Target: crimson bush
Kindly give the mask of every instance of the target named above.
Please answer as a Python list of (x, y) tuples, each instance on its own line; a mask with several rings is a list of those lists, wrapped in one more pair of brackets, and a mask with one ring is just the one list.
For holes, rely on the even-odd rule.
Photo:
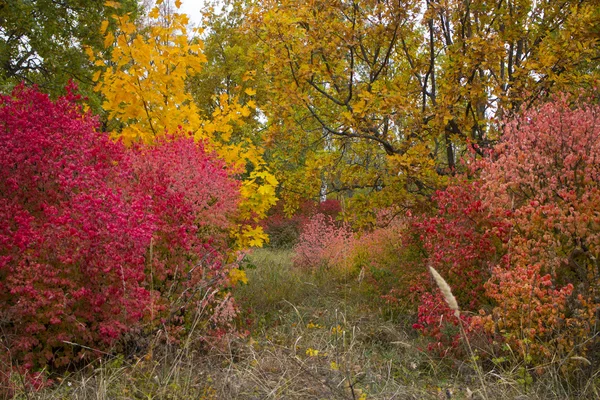
[(345, 223), (340, 224), (336, 224), (332, 217), (323, 214), (316, 214), (310, 218), (300, 235), (299, 240), (294, 249), (294, 253), (293, 261), (295, 265), (303, 268), (312, 269), (324, 267), (343, 269), (348, 265), (347, 259), (354, 245), (355, 240), (354, 235), (349, 225)]
[[(503, 139), (491, 157), (483, 163), (481, 175), (481, 196), (484, 205), (490, 209), (490, 214), (504, 217), (511, 227), (505, 260), (494, 268), (492, 278), (486, 285), (486, 294), (497, 303), (495, 309), (485, 320), (485, 326), (489, 331), (502, 336), (529, 362), (549, 362), (559, 359), (563, 370), (580, 366), (573, 356), (590, 357), (590, 350), (599, 346), (597, 325), (600, 311), (600, 271), (597, 259), (600, 255), (600, 137), (600, 107), (595, 103), (564, 96), (537, 108), (529, 110), (506, 127)], [(596, 366), (600, 360), (591, 358), (590, 362)]]
[[(429, 348), (439, 354), (444, 355), (450, 351), (458, 352), (462, 350), (459, 345), (460, 333), (458, 327), (461, 322), (466, 327), (471, 320), (463, 314), (460, 322), (446, 304), (430, 274), (427, 270), (427, 266), (432, 266), (441, 274), (451, 287), (463, 311), (477, 312), (482, 307), (489, 305), (490, 301), (484, 287), (491, 275), (491, 268), (501, 259), (504, 252), (502, 245), (506, 239), (508, 228), (504, 222), (497, 218), (491, 218), (480, 197), (480, 182), (470, 182), (462, 177), (457, 179), (445, 190), (436, 192), (433, 199), (437, 211), (432, 215), (420, 215), (412, 216), (409, 230), (404, 233), (405, 244), (421, 256), (406, 260), (404, 270), (412, 272), (412, 281), (407, 291), (398, 290), (398, 295), (410, 298), (418, 304), (418, 317), (414, 327), (431, 340)], [(421, 271), (418, 275), (413, 272)]]
[[(558, 366), (561, 372), (569, 374), (587, 364), (592, 371), (600, 360), (594, 355), (598, 348), (599, 280), (600, 217), (598, 210), (600, 197), (600, 107), (564, 96), (527, 111), (506, 126), (502, 139), (491, 154), (479, 163), (476, 180), (460, 182), (435, 195), (438, 215), (417, 217), (411, 232), (413, 243), (422, 253), (423, 280), (415, 282), (413, 288), (421, 298), (416, 328), (435, 340), (433, 348), (456, 347), (458, 330), (451, 328), (459, 321), (452, 317), (440, 296), (429, 294), (437, 291), (424, 267), (429, 264), (436, 268), (450, 285), (462, 309), (482, 314), (462, 322), (470, 331), (487, 332), (489, 342), (505, 345), (493, 349), (496, 355), (519, 356), (518, 361), (527, 366), (537, 365), (538, 372)], [(502, 349), (511, 349), (505, 355)]]
[[(195, 143), (193, 139), (182, 134), (159, 141), (154, 147), (136, 147), (128, 153), (132, 167), (134, 179), (130, 188), (135, 197), (150, 197), (149, 211), (155, 220), (155, 229), (152, 236), (151, 257), (146, 273), (153, 296), (151, 316), (163, 321), (168, 320), (181, 328), (187, 309), (197, 306), (196, 302), (204, 296), (210, 288), (213, 293), (205, 299), (205, 306), (209, 303), (215, 305), (218, 300), (219, 289), (227, 284), (228, 274), (224, 267), (229, 246), (229, 231), (233, 226), (231, 221), (236, 211), (239, 198), (239, 183), (229, 178), (223, 162), (206, 153), (202, 144)], [(178, 315), (179, 321), (173, 321), (174, 313)]]
[(213, 328), (231, 319), (236, 311), (232, 301), (221, 289), (229, 284), (225, 265), (230, 221), (237, 207), (238, 186), (219, 161), (191, 139), (181, 135), (151, 147), (126, 148), (120, 143), (112, 142), (105, 133), (98, 132), (96, 119), (82, 111), (72, 85), (66, 96), (53, 101), (36, 90), (18, 86), (11, 95), (0, 97), (0, 322), (2, 345), (10, 350), (0, 357), (1, 372), (17, 365), (26, 370), (47, 365), (59, 367), (95, 354), (85, 348), (106, 349), (142, 320), (153, 320), (171, 324), (174, 314), (185, 315), (187, 305), (200, 303), (204, 310), (213, 310), (206, 318)]
[(85, 352), (65, 342), (104, 347), (111, 343), (142, 317), (149, 295), (143, 285), (144, 279), (145, 253), (154, 229), (154, 220), (148, 212), (149, 199), (141, 197), (127, 198), (119, 185), (131, 177), (124, 148), (97, 131), (97, 122), (87, 114), (83, 115), (73, 92), (55, 102), (37, 91), (20, 86), (12, 94), (1, 98), (0, 113), (0, 303), (3, 330), (7, 338), (13, 359), (24, 361), (26, 367), (49, 363), (56, 366), (64, 365)]

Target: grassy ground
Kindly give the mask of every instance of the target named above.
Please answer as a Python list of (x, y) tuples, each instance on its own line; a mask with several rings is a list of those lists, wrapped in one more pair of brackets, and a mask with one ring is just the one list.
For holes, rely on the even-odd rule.
[[(194, 351), (193, 339), (179, 347), (149, 346), (158, 350), (152, 353), (147, 352), (131, 359), (113, 358), (58, 380), (57, 386), (39, 393), (21, 393), (18, 398), (63, 399), (370, 399), (536, 399), (566, 398), (568, 394), (558, 391), (552, 382), (524, 382), (512, 371), (489, 372), (480, 377), (470, 363), (435, 359), (419, 349), (423, 345), (412, 329), (413, 317), (388, 310), (357, 276), (327, 271), (310, 272), (294, 269), (291, 264), (291, 253), (286, 251), (258, 250), (250, 258), (256, 268), (248, 270), (249, 284), (239, 287), (235, 294), (243, 309), (253, 317), (251, 335), (243, 338), (232, 338), (223, 346), (201, 354)], [(596, 398), (595, 386), (591, 385), (583, 397)]]

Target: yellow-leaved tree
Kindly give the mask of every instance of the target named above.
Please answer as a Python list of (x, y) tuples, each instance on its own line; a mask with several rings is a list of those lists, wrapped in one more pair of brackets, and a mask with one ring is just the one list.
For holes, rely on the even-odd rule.
[[(199, 73), (206, 59), (202, 51), (203, 45), (198, 36), (200, 30), (188, 30), (188, 17), (184, 14), (177, 12), (181, 2), (177, 0), (174, 5), (169, 2), (157, 1), (156, 6), (149, 12), (145, 21), (133, 21), (128, 14), (119, 14), (117, 2), (106, 2), (116, 9), (111, 20), (102, 24), (105, 52), (96, 54), (89, 48), (88, 53), (98, 68), (94, 78), (97, 82), (96, 89), (104, 98), (103, 108), (106, 112), (113, 137), (122, 140), (127, 145), (140, 142), (151, 144), (157, 139), (179, 131), (190, 132), (196, 140), (204, 143), (208, 151), (214, 151), (225, 161), (232, 173), (242, 179), (240, 213), (240, 229), (232, 233), (239, 247), (260, 246), (269, 238), (256, 223), (265, 216), (268, 210), (276, 201), (275, 190), (278, 183), (267, 167), (262, 155), (262, 150), (248, 137), (232, 136), (233, 132), (242, 125), (252, 111), (249, 105), (240, 105), (236, 95), (221, 94), (214, 99), (218, 107), (209, 115), (202, 115), (199, 108), (186, 88), (186, 79)], [(106, 29), (110, 23), (117, 25), (114, 33)], [(251, 89), (246, 89), (246, 94), (252, 94)]]
[(293, 196), (300, 190), (313, 196), (322, 192), (336, 192), (348, 197), (351, 212), (365, 211), (367, 224), (372, 208), (392, 206), (413, 208), (428, 203), (428, 196), (461, 166), (459, 162), (469, 154), (482, 154), (497, 141), (506, 118), (546, 98), (553, 92), (592, 89), (600, 76), (599, 61), (600, 3), (596, 0), (499, 1), (477, 0), (362, 0), (346, 1), (312, 0), (301, 2), (290, 0), (245, 1), (245, 32), (258, 38), (257, 57), (262, 56), (271, 84), (267, 103), (262, 106), (269, 122), (268, 138), (274, 143), (269, 154), (284, 188), (283, 197)]

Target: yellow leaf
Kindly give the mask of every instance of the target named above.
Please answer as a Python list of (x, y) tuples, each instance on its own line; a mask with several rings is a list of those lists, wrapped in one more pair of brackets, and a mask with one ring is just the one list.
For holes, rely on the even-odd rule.
[(309, 348), (306, 351), (306, 355), (308, 355), (310, 357), (317, 357), (320, 352), (320, 351), (315, 349)]
[(90, 46), (85, 46), (84, 49), (84, 51), (90, 60), (92, 60), (94, 59), (95, 55), (93, 51)]
[(263, 231), (262, 227), (258, 226), (257, 227), (245, 226), (243, 233), (243, 237), (245, 241), (245, 245), (252, 247), (261, 247), (267, 241), (268, 237)]
[(366, 103), (364, 99), (362, 99), (354, 105), (354, 112), (359, 114), (364, 111), (365, 107), (366, 107)]
[(159, 17), (160, 11), (158, 7), (154, 7), (150, 12), (148, 15), (149, 17), (153, 19), (157, 19)]
[(256, 72), (257, 71), (248, 71), (243, 74), (242, 79), (245, 82), (253, 79)]
[(256, 91), (255, 90), (251, 88), (247, 88), (245, 91), (246, 94), (250, 96), (254, 96), (256, 93)]
[(125, 23), (127, 24), (123, 24), (121, 28), (122, 32), (128, 35), (130, 35), (134, 33), (136, 29), (135, 25), (131, 23)]
[(277, 186), (279, 182), (277, 180), (272, 174), (268, 173), (266, 173), (264, 177), (264, 178), (267, 183), (268, 184), (272, 186)]
[[(180, 23), (185, 26), (187, 26), (189, 22), (189, 18), (186, 13), (179, 16), (180, 20)], [(187, 30), (186, 29), (182, 29), (182, 33), (186, 33)], [(183, 39), (187, 39), (186, 37), (182, 36)]]
[(113, 8), (115, 9), (119, 9), (121, 6), (121, 4), (115, 1), (107, 1), (103, 4), (107, 7)]
[(104, 47), (107, 48), (111, 45), (113, 44), (115, 38), (114, 37), (112, 33), (108, 33), (105, 37), (104, 43)]
[(221, 134), (221, 138), (223, 142), (229, 142), (231, 138), (231, 132), (224, 132)]
[(182, 1), (180, 0), (176, 0), (175, 3), (176, 8), (179, 9), (181, 7)]
[(353, 118), (351, 113), (347, 111), (346, 112), (342, 112), (341, 115), (343, 117), (347, 120), (352, 120), (352, 118)]
[(229, 277), (231, 284), (235, 286), (238, 282), (243, 282), (241, 283), (246, 284), (248, 283), (248, 279), (246, 274), (245, 271), (236, 268), (229, 270)]
[(105, 34), (109, 24), (109, 21), (107, 20), (103, 20), (105, 21), (102, 21), (100, 29), (100, 33), (103, 35)]

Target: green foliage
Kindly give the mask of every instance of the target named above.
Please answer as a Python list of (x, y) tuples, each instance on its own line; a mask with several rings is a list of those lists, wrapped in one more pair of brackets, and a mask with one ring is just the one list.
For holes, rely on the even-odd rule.
[[(15, 84), (24, 81), (29, 84), (37, 84), (44, 92), (59, 95), (70, 79), (77, 82), (83, 94), (97, 101), (92, 90), (93, 85), (92, 78), (94, 69), (84, 52), (85, 47), (91, 47), (98, 50), (102, 48), (102, 38), (99, 34), (101, 23), (114, 9), (100, 1), (75, 0), (61, 1), (42, 0), (36, 1), (20, 0), (0, 1), (0, 92), (8, 93)], [(138, 3), (134, 0), (122, 0), (114, 3), (123, 11), (137, 13)], [(114, 30), (113, 25), (108, 30)]]

